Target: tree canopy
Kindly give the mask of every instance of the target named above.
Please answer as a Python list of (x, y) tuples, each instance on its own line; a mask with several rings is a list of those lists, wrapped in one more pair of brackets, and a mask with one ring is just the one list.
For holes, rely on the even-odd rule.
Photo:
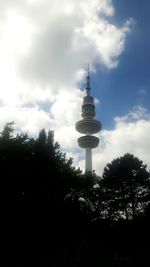
[[(124, 245), (125, 240), (130, 239), (131, 245), (136, 247), (136, 243), (143, 242), (143, 236), (150, 237), (149, 233), (150, 209), (150, 174), (143, 162), (131, 154), (127, 154), (122, 157), (115, 159), (105, 167), (102, 177), (97, 176), (95, 173), (82, 173), (80, 169), (76, 169), (73, 165), (73, 159), (67, 157), (62, 151), (58, 142), (55, 142), (53, 130), (46, 133), (45, 129), (41, 130), (37, 138), (32, 138), (23, 133), (17, 133), (14, 123), (12, 122), (6, 124), (0, 135), (0, 183), (1, 217), (1, 237), (3, 258), (5, 262), (8, 254), (10, 258), (24, 263), (28, 261), (31, 255), (34, 263), (35, 257), (37, 263), (43, 264), (48, 261), (51, 266), (104, 266), (111, 265), (112, 261), (116, 263), (122, 256), (117, 246), (118, 242)], [(137, 231), (135, 231), (134, 239), (131, 243), (130, 235), (134, 233), (134, 229), (138, 229), (138, 240), (136, 239)], [(130, 255), (129, 251), (125, 250), (125, 255), (131, 260), (133, 256)], [(10, 256), (10, 252), (14, 246), (15, 252)], [(109, 245), (113, 251), (105, 249)], [(33, 253), (33, 246), (37, 252)], [(12, 245), (9, 251), (8, 244)]]
[(149, 196), (150, 194), (150, 175), (147, 169), (147, 166), (143, 164), (143, 162), (136, 157), (131, 154), (125, 154), (124, 156), (116, 159), (106, 166), (104, 170), (101, 182), (102, 189), (104, 197), (104, 204), (107, 211), (108, 216), (116, 218), (124, 217), (127, 219), (131, 219), (140, 214), (143, 213), (150, 200)]

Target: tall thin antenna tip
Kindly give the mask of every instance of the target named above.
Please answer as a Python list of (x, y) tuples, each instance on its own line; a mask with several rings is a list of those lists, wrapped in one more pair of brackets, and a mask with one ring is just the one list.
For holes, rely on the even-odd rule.
[(88, 62), (87, 67), (87, 73), (89, 77), (89, 71), (90, 73), (89, 68), (90, 70), (89, 64)]
[(89, 64), (88, 62), (87, 69), (87, 76), (86, 87), (87, 95), (90, 95), (90, 75), (89, 71), (90, 73), (89, 68)]

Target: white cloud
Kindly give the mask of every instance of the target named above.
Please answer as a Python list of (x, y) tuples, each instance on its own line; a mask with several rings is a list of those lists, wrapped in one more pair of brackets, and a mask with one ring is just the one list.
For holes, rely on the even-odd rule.
[(138, 93), (139, 94), (145, 96), (147, 93), (145, 89), (143, 88), (139, 90)]
[(35, 107), (22, 107), (22, 108), (2, 106), (1, 108), (0, 106), (0, 128), (2, 128), (4, 123), (8, 122), (13, 121), (16, 123), (17, 128), (23, 130), (21, 131), (27, 132), (35, 136), (39, 130), (40, 129), (45, 128), (49, 125), (50, 128), (52, 125), (52, 120), (49, 115), (49, 114), (40, 109), (39, 109)]
[[(107, 163), (109, 163), (115, 158), (122, 156), (126, 153), (132, 153), (144, 162), (150, 168), (149, 154), (150, 148), (150, 142), (149, 138), (150, 128), (150, 113), (145, 109), (141, 107), (136, 107), (128, 114), (122, 117), (115, 118), (115, 126), (113, 130), (103, 130), (100, 136), (101, 142), (99, 148), (94, 151), (93, 149), (93, 162), (94, 168), (98, 174), (102, 174), (103, 170)], [(81, 166), (83, 166), (83, 162), (81, 162)]]
[[(40, 128), (53, 128), (55, 131), (55, 136), (65, 150), (74, 154), (75, 149), (78, 151), (76, 139), (78, 135), (74, 128), (74, 124), (80, 117), (80, 110), (83, 94), (78, 88), (84, 76), (86, 63), (90, 62), (92, 71), (97, 63), (103, 67), (109, 69), (117, 67), (119, 58), (124, 49), (126, 36), (131, 27), (132, 20), (128, 20), (120, 27), (111, 23), (109, 18), (115, 15), (115, 11), (111, 0), (25, 0), (6, 0), (0, 2), (1, 27), (0, 38), (0, 100), (0, 126), (2, 127), (6, 121), (15, 121), (18, 128), (31, 134), (36, 134)], [(83, 153), (77, 153), (75, 159), (76, 163), (81, 160)], [(109, 134), (112, 139), (111, 133), (103, 131), (103, 137), (106, 141)], [(118, 126), (120, 122), (116, 122)]]
[(75, 82), (76, 74), (87, 62), (91, 62), (91, 64), (98, 63), (109, 69), (117, 66), (119, 55), (123, 52), (126, 35), (130, 28), (130, 24), (131, 20), (129, 20), (120, 28), (107, 21), (107, 17), (113, 15), (113, 7), (110, 0), (82, 0), (78, 1), (70, 0), (64, 0), (60, 1), (56, 0), (46, 1), (39, 6), (35, 5), (36, 9), (36, 14), (29, 13), (29, 17), (32, 21), (32, 28), (34, 29), (32, 37), (32, 43), (29, 49), (27, 56), (22, 58), (21, 63), (21, 67), (22, 75), (36, 83), (45, 85), (50, 82), (54, 86), (60, 86), (61, 83), (69, 85)]

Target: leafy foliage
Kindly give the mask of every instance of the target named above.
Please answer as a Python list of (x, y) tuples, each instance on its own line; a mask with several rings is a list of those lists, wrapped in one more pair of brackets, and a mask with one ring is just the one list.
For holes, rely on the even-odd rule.
[(104, 205), (107, 210), (108, 216), (115, 218), (127, 217), (125, 219), (131, 219), (140, 214), (143, 213), (150, 200), (149, 195), (150, 197), (150, 175), (142, 161), (130, 154), (126, 154), (122, 157), (118, 158), (114, 160), (109, 164), (105, 167), (101, 183), (103, 193), (104, 197)]

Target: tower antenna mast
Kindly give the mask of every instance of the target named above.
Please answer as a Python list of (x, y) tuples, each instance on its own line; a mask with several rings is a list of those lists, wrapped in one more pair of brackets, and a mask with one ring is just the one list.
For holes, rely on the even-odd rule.
[(86, 84), (86, 91), (88, 96), (90, 96), (90, 89), (91, 91), (90, 84), (90, 76), (89, 63), (87, 67), (87, 71)]

